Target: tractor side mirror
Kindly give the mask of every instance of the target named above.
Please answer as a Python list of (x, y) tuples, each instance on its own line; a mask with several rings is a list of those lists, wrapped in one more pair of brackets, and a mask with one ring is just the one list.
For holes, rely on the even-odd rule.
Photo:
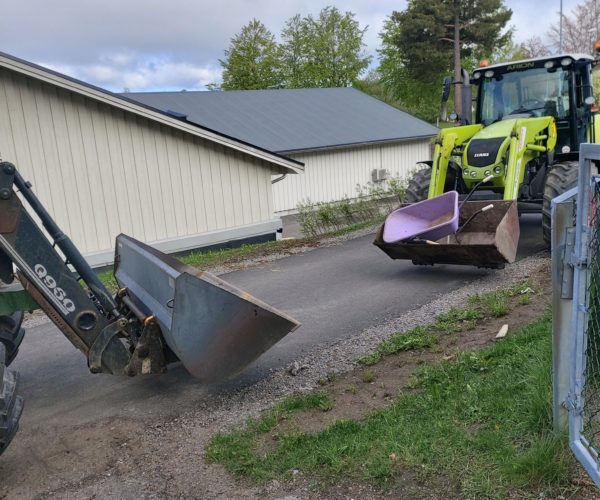
[(584, 103), (587, 106), (592, 107), (596, 102), (595, 97), (593, 96), (589, 96), (585, 98)]
[(442, 102), (447, 102), (449, 98), (451, 87), (452, 81), (451, 77), (447, 76), (446, 76), (443, 81), (443, 85)]
[[(440, 119), (445, 122), (447, 118), (447, 105), (450, 94), (451, 87), (452, 81), (451, 77), (447, 76), (443, 79), (442, 97), (440, 111)], [(439, 126), (439, 119), (438, 124)]]

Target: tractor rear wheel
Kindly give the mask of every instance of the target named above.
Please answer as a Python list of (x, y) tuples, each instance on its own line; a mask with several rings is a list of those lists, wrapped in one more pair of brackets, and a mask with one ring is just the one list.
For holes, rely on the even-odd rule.
[(544, 191), (542, 210), (542, 220), (543, 240), (549, 249), (551, 245), (551, 203), (552, 199), (577, 186), (578, 168), (578, 162), (574, 161), (554, 164), (547, 175)]
[(6, 352), (4, 344), (0, 343), (0, 454), (2, 454), (11, 442), (19, 426), (19, 421), (23, 408), (23, 398), (16, 394), (18, 386), (18, 374), (15, 370), (10, 370), (5, 366)]
[(409, 182), (406, 192), (406, 201), (409, 203), (413, 203), (427, 199), (429, 187), (431, 180), (431, 175), (432, 171), (431, 168), (425, 168), (414, 173)]
[(6, 354), (6, 366), (9, 366), (17, 355), (19, 347), (24, 337), (24, 329), (20, 327), (23, 321), (24, 314), (21, 310), (10, 315), (4, 316), (0, 316), (0, 343), (4, 345)]

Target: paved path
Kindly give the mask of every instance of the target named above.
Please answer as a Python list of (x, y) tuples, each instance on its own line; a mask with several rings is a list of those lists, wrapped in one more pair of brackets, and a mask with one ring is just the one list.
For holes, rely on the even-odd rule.
[[(297, 318), (303, 326), (274, 347), (231, 384), (247, 385), (263, 376), (268, 369), (284, 366), (314, 346), (325, 345), (426, 303), (439, 294), (448, 292), (491, 271), (456, 266), (418, 267), (407, 262), (391, 260), (372, 244), (370, 235), (349, 241), (339, 246), (317, 249), (308, 253), (283, 259), (257, 268), (226, 274), (223, 278)], [(159, 414), (188, 409), (208, 392), (217, 392), (218, 388), (201, 386), (180, 367), (173, 368), (168, 374), (149, 378), (128, 379), (106, 375), (90, 375), (85, 360), (52, 324), (34, 327), (27, 333), (19, 355), (14, 364), (21, 374), (21, 392), (26, 399), (26, 407), (22, 421), (23, 427), (58, 422), (76, 424), (111, 415)], [(542, 248), (540, 219), (536, 216), (523, 216), (520, 256), (537, 252)]]

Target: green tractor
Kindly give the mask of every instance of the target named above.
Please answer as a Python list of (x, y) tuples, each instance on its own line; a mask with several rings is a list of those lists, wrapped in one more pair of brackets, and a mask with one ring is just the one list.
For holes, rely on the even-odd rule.
[[(466, 221), (462, 209), (470, 213), (462, 202), (466, 197), (474, 203), (493, 204), (504, 212), (494, 219), (490, 210), (487, 225), (502, 222), (512, 203), (515, 213), (542, 213), (543, 238), (550, 245), (550, 203), (553, 198), (576, 185), (580, 143), (600, 141), (600, 124), (593, 95), (592, 70), (597, 61), (594, 57), (580, 54), (567, 54), (482, 67), (473, 72), (471, 79), (465, 70), (461, 84), (463, 116), (450, 115), (461, 125), (442, 129), (436, 139), (433, 159), (425, 169), (417, 171), (409, 183), (407, 197), (410, 203), (435, 199), (450, 191), (456, 191), (461, 205), (461, 225)], [(477, 249), (469, 252), (456, 248), (457, 258), (446, 258), (451, 247), (437, 249), (422, 245), (418, 240), (382, 241), (383, 227), (375, 243), (393, 258), (407, 258), (418, 264), (448, 263), (471, 264)], [(497, 235), (491, 226), (492, 246), (508, 236), (518, 242), (518, 225), (508, 221), (509, 228), (514, 234)], [(476, 264), (485, 267), (499, 267), (512, 259), (492, 256), (488, 266), (484, 260), (477, 260)], [(448, 240), (447, 243), (459, 246), (479, 242), (475, 234), (472, 239)], [(450, 92), (451, 82), (449, 78), (444, 81), (442, 108), (446, 105)], [(472, 84), (476, 87), (476, 98), (471, 97)], [(471, 115), (473, 101), (476, 107), (474, 121)], [(478, 217), (481, 231), (485, 217)], [(428, 212), (425, 204), (420, 212)]]

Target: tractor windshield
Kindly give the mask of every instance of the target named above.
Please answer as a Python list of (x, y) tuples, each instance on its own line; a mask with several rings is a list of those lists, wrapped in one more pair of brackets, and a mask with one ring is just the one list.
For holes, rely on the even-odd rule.
[(569, 115), (569, 70), (560, 67), (532, 67), (524, 69), (520, 67), (516, 71), (509, 67), (480, 72), (481, 81), (479, 87), (480, 95), (480, 120), (482, 124), (487, 125), (500, 120), (522, 116), (553, 116), (557, 119), (566, 119)]

